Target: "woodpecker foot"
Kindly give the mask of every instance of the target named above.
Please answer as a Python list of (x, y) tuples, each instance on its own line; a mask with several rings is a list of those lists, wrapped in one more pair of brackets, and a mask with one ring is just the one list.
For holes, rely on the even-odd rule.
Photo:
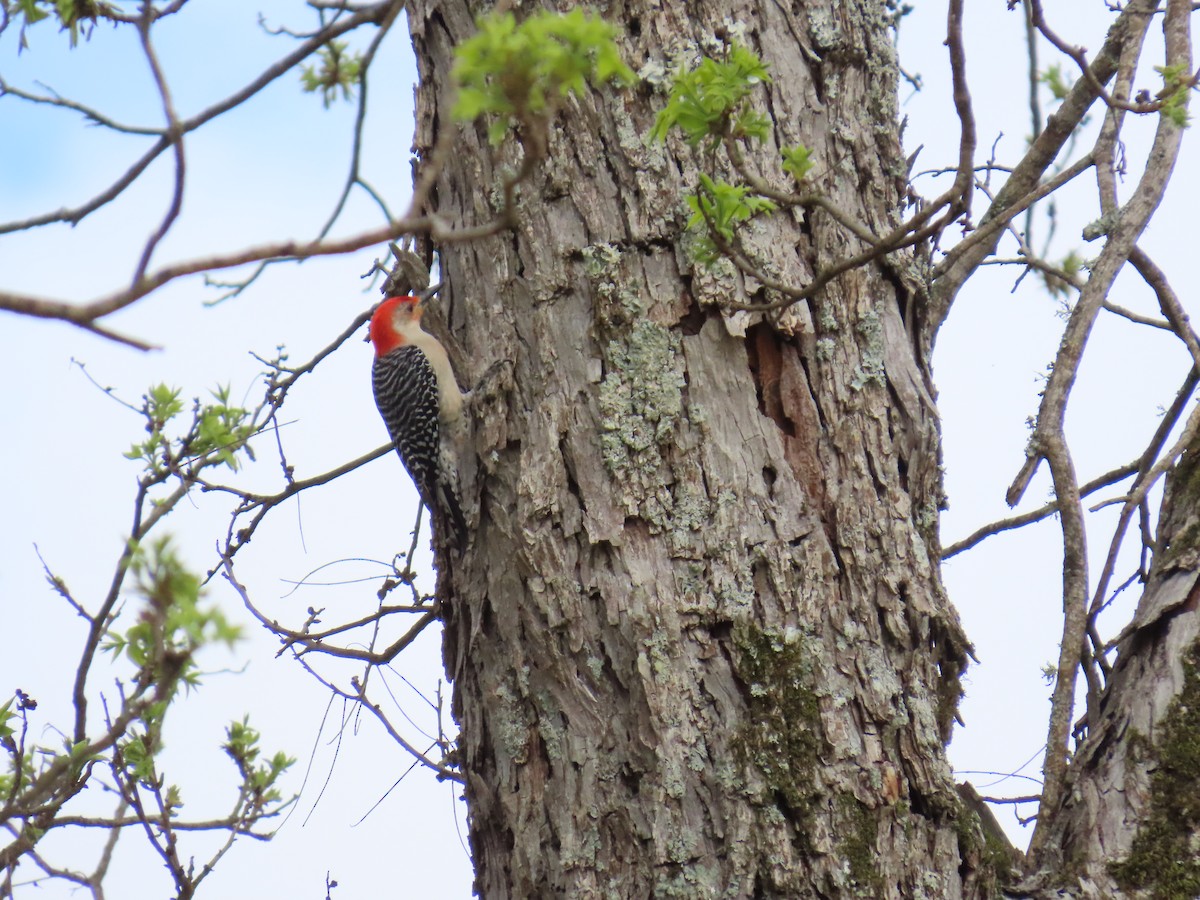
[(514, 383), (513, 378), (515, 364), (512, 360), (502, 359), (490, 365), (477, 382), (472, 395), (479, 397), (495, 396), (502, 390), (512, 389)]

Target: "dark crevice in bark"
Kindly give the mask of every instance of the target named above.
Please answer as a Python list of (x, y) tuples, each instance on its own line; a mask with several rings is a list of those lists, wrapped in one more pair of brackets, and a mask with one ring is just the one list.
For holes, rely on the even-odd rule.
[(754, 377), (760, 412), (772, 420), (783, 434), (793, 438), (796, 433), (795, 423), (788, 417), (783, 405), (780, 388), (782, 361), (781, 354), (789, 348), (781, 344), (781, 337), (764, 322), (751, 327), (747, 332), (746, 349), (749, 367)]
[(686, 291), (687, 301), (686, 309), (678, 324), (683, 336), (696, 336), (708, 320), (711, 313), (701, 307), (689, 290)]
[(768, 492), (768, 496), (774, 498), (774, 486), (777, 480), (778, 476), (776, 469), (772, 466), (764, 466), (762, 470), (763, 480)]
[(572, 497), (577, 498), (582, 507), (583, 497), (575, 472), (575, 466), (567, 440), (565, 436), (559, 440), (559, 452), (562, 456), (564, 463), (564, 472), (566, 476), (567, 490)]

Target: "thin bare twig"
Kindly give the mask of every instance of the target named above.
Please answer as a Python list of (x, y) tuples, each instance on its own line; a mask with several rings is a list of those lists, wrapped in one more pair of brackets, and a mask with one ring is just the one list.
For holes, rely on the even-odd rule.
[(138, 30), (140, 42), (160, 98), (166, 124), (164, 136), (173, 150), (175, 164), (171, 201), (162, 221), (146, 242), (132, 279), (132, 284), (136, 285), (144, 276), (154, 251), (177, 219), (181, 210), (186, 176), (186, 160), (182, 130), (172, 102), (166, 79), (152, 44), (150, 29), (153, 20), (151, 4), (145, 3), (143, 16), (138, 20)]
[[(1058, 504), (1055, 500), (1035, 509), (1025, 513), (996, 521), (981, 527), (967, 537), (955, 542), (944, 548), (941, 557), (944, 561), (974, 547), (987, 538), (1043, 520), (1058, 512)], [(1138, 468), (1138, 463), (1134, 462), (1114, 469), (1080, 487), (1080, 497), (1085, 496), (1123, 480), (1134, 474)]]

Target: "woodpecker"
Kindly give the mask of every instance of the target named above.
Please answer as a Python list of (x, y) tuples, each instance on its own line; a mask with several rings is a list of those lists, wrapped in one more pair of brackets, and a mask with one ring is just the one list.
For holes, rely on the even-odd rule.
[(375, 309), (368, 332), (375, 351), (372, 379), (376, 404), (403, 463), (438, 525), (445, 521), (454, 533), (437, 537), (460, 546), (467, 530), (459, 501), (454, 442), (463, 423), (463, 398), (443, 344), (421, 327), (422, 299), (412, 296), (387, 298)]

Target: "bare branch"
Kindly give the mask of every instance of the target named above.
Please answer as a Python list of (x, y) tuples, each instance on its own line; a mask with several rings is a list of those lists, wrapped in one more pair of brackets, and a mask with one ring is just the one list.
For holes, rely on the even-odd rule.
[[(981, 527), (967, 537), (955, 542), (944, 548), (941, 557), (943, 561), (974, 547), (989, 537), (1043, 520), (1058, 512), (1058, 502), (1052, 501), (1038, 508), (1022, 514), (999, 520)], [(1080, 497), (1087, 496), (1103, 488), (1119, 482), (1134, 474), (1138, 468), (1138, 463), (1134, 462), (1114, 469), (1080, 487)]]
[[(401, 0), (384, 0), (363, 8), (340, 22), (334, 23), (306, 41), (268, 68), (249, 84), (194, 116), (179, 122), (179, 136), (190, 133), (215, 118), (239, 106), (292, 69), (326, 43), (365, 24), (380, 22)], [(123, 193), (172, 143), (168, 135), (163, 135), (107, 189), (80, 206), (6, 223), (0, 223), (0, 235), (29, 229), (57, 222), (76, 224)], [(133, 16), (112, 17), (120, 21), (137, 22)]]
[(90, 122), (120, 133), (157, 137), (163, 136), (163, 129), (139, 126), (133, 126), (120, 123), (91, 107), (62, 97), (50, 88), (43, 85), (50, 95), (34, 94), (11, 85), (0, 75), (0, 96), (9, 95), (36, 104), (55, 106), (76, 111), (85, 116)]
[(1092, 78), (1078, 81), (1017, 166), (982, 219), (976, 232), (950, 250), (936, 270), (930, 313), (931, 337), (935, 335), (960, 288), (983, 260), (993, 253), (1003, 229), (995, 227), (984, 230), (997, 217), (1012, 218), (1018, 200), (1031, 197), (1045, 173), (1074, 134), (1080, 123), (1098, 97), (1091, 82), (1106, 83), (1115, 73), (1120, 53), (1128, 40), (1140, 41), (1159, 0), (1130, 0), (1110, 30), (1103, 46), (1090, 68)]
[[(1064, 553), (1063, 576), (1064, 624), (1051, 709), (1044, 765), (1044, 810), (1057, 810), (1067, 771), (1068, 745), (1077, 672), (1082, 662), (1093, 685), (1092, 659), (1085, 646), (1088, 625), (1086, 532), (1072, 457), (1064, 432), (1065, 410), (1083, 352), (1098, 312), (1153, 212), (1157, 209), (1178, 155), (1183, 129), (1166, 116), (1160, 116), (1156, 136), (1144, 171), (1132, 197), (1109, 228), (1107, 240), (1071, 314), (1043, 397), (1026, 462), (1010, 487), (1006, 498), (1011, 506), (1021, 498), (1042, 458), (1049, 463), (1062, 526)], [(1190, 65), (1189, 11), (1186, 0), (1169, 0), (1166, 28), (1168, 65)], [(1189, 439), (1200, 426), (1200, 414), (1193, 414), (1184, 433)], [(1112, 567), (1107, 565), (1098, 587), (1105, 596)], [(1039, 827), (1031, 848), (1037, 850), (1049, 829)], [(1098, 696), (1089, 690), (1089, 713)], [(1141, 502), (1131, 497), (1130, 513)], [(1120, 542), (1120, 535), (1114, 537), (1113, 546)], [(1110, 548), (1110, 561), (1116, 554)]]
[(136, 285), (144, 276), (154, 250), (166, 235), (181, 211), (186, 172), (186, 163), (182, 133), (165, 77), (154, 50), (150, 34), (150, 27), (153, 20), (151, 4), (147, 3), (144, 8), (144, 14), (138, 21), (139, 39), (160, 98), (166, 123), (165, 138), (173, 149), (175, 164), (171, 201), (162, 221), (147, 241), (131, 282)]

